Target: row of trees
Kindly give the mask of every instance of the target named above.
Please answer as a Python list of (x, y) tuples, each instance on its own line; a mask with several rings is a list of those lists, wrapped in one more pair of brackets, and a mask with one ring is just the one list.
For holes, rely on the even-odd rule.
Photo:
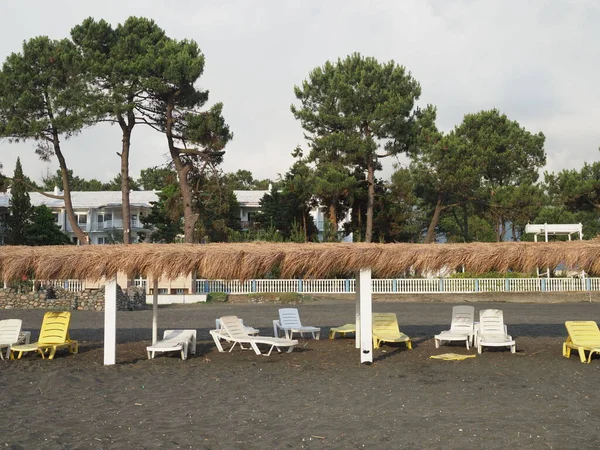
[(185, 240), (192, 243), (198, 214), (192, 210), (192, 179), (221, 162), (225, 144), (233, 137), (222, 115), (222, 104), (218, 103), (209, 108), (203, 108), (208, 100), (208, 92), (197, 89), (194, 85), (204, 71), (204, 57), (195, 41), (171, 39), (151, 19), (131, 17), (115, 28), (103, 20), (87, 19), (72, 29), (70, 38), (53, 40), (43, 35), (24, 42), (22, 51), (8, 56), (0, 72), (0, 135), (13, 141), (32, 140), (36, 143), (36, 153), (45, 160), (54, 156), (58, 160), (63, 194), (56, 196), (64, 201), (69, 222), (80, 242), (87, 243), (88, 238), (78, 225), (72, 206), (69, 170), (60, 142), (79, 133), (86, 127), (102, 122), (115, 123), (121, 128), (120, 171), (124, 224), (124, 243), (130, 243), (129, 210), (129, 159), (133, 130), (136, 125), (150, 127), (163, 135), (177, 176), (183, 207)]
[[(306, 146), (294, 149), (295, 162), (263, 200), (259, 238), (312, 240), (316, 232), (308, 211), (317, 204), (327, 212), (326, 239), (336, 240), (339, 220), (351, 212), (347, 232), (353, 232), (356, 240), (433, 242), (439, 237), (453, 241), (517, 239), (524, 223), (538, 219), (555, 222), (582, 221), (594, 231), (599, 202), (595, 196), (595, 164), (578, 171), (547, 174), (541, 183), (537, 177), (546, 160), (543, 133), (531, 133), (495, 109), (466, 115), (462, 123), (446, 134), (436, 128), (436, 107), (417, 107), (422, 88), (406, 68), (392, 61), (384, 63), (357, 53), (314, 69), (294, 91), (297, 101), (290, 109), (305, 131)], [(251, 173), (221, 174), (218, 169), (226, 143), (233, 137), (222, 115), (222, 103), (207, 109), (208, 93), (194, 87), (204, 68), (204, 58), (196, 42), (172, 39), (150, 19), (132, 17), (116, 27), (90, 18), (72, 29), (70, 38), (56, 41), (40, 36), (24, 43), (22, 52), (9, 55), (0, 72), (0, 135), (15, 140), (34, 139), (41, 158), (57, 157), (60, 169), (56, 176), (44, 178), (44, 191), (60, 183), (70, 223), (82, 243), (87, 238), (77, 225), (70, 200), (71, 189), (121, 189), (124, 218), (129, 218), (129, 191), (138, 188), (163, 190), (151, 218), (159, 231), (157, 239), (169, 241), (182, 232), (186, 241), (247, 239), (251, 233), (240, 235), (233, 189), (267, 188), (268, 180), (254, 180)], [(120, 172), (111, 183), (79, 179), (68, 169), (61, 147), (61, 141), (98, 122), (111, 122), (121, 127)], [(171, 158), (168, 167), (147, 169), (136, 182), (129, 177), (129, 155), (135, 126), (150, 127), (163, 135)], [(377, 177), (385, 157), (408, 156), (409, 164), (398, 168), (389, 181)], [(124, 242), (130, 242), (129, 226), (124, 223)]]

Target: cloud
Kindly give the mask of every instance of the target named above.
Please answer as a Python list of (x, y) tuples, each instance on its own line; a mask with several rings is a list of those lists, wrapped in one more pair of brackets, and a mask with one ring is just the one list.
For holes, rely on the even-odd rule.
[[(107, 0), (95, 3), (60, 0), (49, 3), (41, 2), (33, 9), (24, 2), (1, 5), (0, 24), (4, 36), (0, 43), (0, 59), (20, 49), (22, 41), (43, 33), (57, 39), (68, 35), (70, 28), (90, 16), (117, 24), (131, 15), (151, 17), (173, 37), (197, 40), (206, 56), (206, 69), (198, 85), (210, 91), (210, 102), (224, 102), (224, 114), (235, 136), (228, 146), (223, 167), (224, 171), (249, 170), (259, 179), (285, 173), (293, 162), (290, 153), (297, 145), (304, 144), (302, 128), (289, 111), (294, 99), (293, 86), (301, 83), (315, 67), (357, 51), (385, 62), (391, 59), (407, 67), (422, 86), (421, 104), (432, 103), (438, 107), (438, 126), (446, 131), (461, 123), (464, 114), (495, 107), (533, 132), (545, 132), (549, 171), (581, 167), (585, 161), (598, 160), (600, 105), (600, 88), (597, 82), (600, 60), (597, 56), (600, 45), (600, 8), (595, 1), (439, 1), (253, 1), (156, 2)], [(116, 127), (99, 126), (64, 144), (68, 164), (78, 176), (107, 180), (118, 174), (120, 137)], [(136, 177), (141, 169), (164, 163), (167, 149), (164, 137), (138, 126), (133, 133), (131, 172)], [(25, 173), (36, 179), (46, 167), (34, 157), (32, 145), (0, 143), (0, 157), (5, 173), (12, 173), (17, 155), (21, 155)], [(391, 160), (382, 175), (391, 174)]]

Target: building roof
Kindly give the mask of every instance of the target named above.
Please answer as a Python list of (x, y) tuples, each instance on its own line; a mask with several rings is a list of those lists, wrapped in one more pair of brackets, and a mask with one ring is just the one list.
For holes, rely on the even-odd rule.
[(260, 207), (260, 201), (264, 196), (270, 192), (267, 190), (233, 190), (238, 202), (241, 206)]
[[(74, 209), (95, 209), (112, 206), (118, 206), (122, 204), (121, 197), (121, 191), (72, 191), (71, 196)], [(254, 191), (244, 190), (235, 190), (234, 193), (241, 206), (258, 207), (263, 196), (270, 192), (267, 190), (258, 190)], [(158, 201), (158, 193), (161, 191), (130, 191), (130, 202), (131, 206), (151, 207), (150, 203)], [(36, 192), (29, 192), (32, 206), (46, 205), (50, 208), (60, 208), (64, 207), (64, 201), (60, 199), (56, 199), (48, 197)], [(0, 193), (0, 208), (4, 207), (9, 208), (10, 193)], [(52, 191), (47, 194), (54, 194)]]
[[(72, 191), (71, 196), (74, 209), (80, 209), (84, 208), (91, 209), (96, 209), (111, 206), (119, 206), (122, 204), (121, 197), (121, 191)], [(151, 207), (150, 202), (154, 202), (158, 201), (158, 191), (130, 191), (130, 202), (131, 206)], [(64, 201), (60, 199), (56, 199), (48, 197), (36, 192), (29, 192), (32, 206), (46, 205), (50, 208), (59, 208), (64, 207)]]

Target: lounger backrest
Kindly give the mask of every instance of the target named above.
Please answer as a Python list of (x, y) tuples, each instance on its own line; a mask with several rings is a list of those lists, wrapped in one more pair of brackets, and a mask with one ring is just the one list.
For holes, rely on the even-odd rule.
[(378, 331), (386, 331), (399, 332), (399, 327), (396, 314), (394, 313), (372, 313), (372, 322), (373, 332)]
[(241, 324), (237, 316), (224, 316), (220, 318), (221, 324), (223, 328), (229, 335), (233, 339), (244, 339), (249, 337), (244, 328)]
[(0, 344), (13, 344), (17, 343), (22, 324), (22, 319), (6, 319), (4, 320), (0, 320)]
[(503, 311), (498, 309), (489, 309), (485, 310), (480, 310), (480, 321), (479, 330), (480, 334), (485, 335), (505, 335), (505, 329), (503, 319)]
[[(218, 317), (215, 321), (217, 331), (218, 330), (222, 328), (221, 322), (221, 319), (219, 318)], [(244, 326), (243, 319), (239, 318), (240, 323), (243, 327)]]
[(475, 307), (468, 305), (458, 305), (453, 307), (452, 314), (451, 331), (456, 332), (465, 332), (472, 333), (475, 313)]
[(170, 341), (177, 341), (184, 342), (190, 340), (195, 334), (195, 330), (183, 330), (165, 330), (163, 336), (163, 341), (169, 340)]
[(299, 313), (297, 308), (280, 308), (279, 311), (279, 316), (281, 325), (285, 328), (289, 328), (302, 327), (301, 321), (300, 320)]
[(57, 344), (66, 342), (68, 338), (68, 331), (71, 314), (70, 312), (47, 312), (44, 316), (38, 341), (41, 344)]
[(586, 346), (591, 343), (598, 345), (600, 342), (600, 329), (595, 321), (566, 321), (565, 324), (566, 327), (572, 342), (576, 345)]

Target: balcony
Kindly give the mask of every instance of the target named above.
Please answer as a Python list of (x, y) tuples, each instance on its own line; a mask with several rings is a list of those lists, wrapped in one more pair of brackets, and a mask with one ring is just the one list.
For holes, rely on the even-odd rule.
[[(92, 232), (101, 231), (105, 231), (117, 229), (123, 229), (123, 219), (114, 219), (101, 222), (94, 222), (90, 224), (81, 224), (79, 225), (83, 231), (88, 231)], [(136, 230), (145, 229), (143, 223), (139, 220), (133, 220), (130, 224), (132, 230)], [(66, 228), (67, 232), (71, 232), (73, 231), (71, 226), (68, 222)]]

